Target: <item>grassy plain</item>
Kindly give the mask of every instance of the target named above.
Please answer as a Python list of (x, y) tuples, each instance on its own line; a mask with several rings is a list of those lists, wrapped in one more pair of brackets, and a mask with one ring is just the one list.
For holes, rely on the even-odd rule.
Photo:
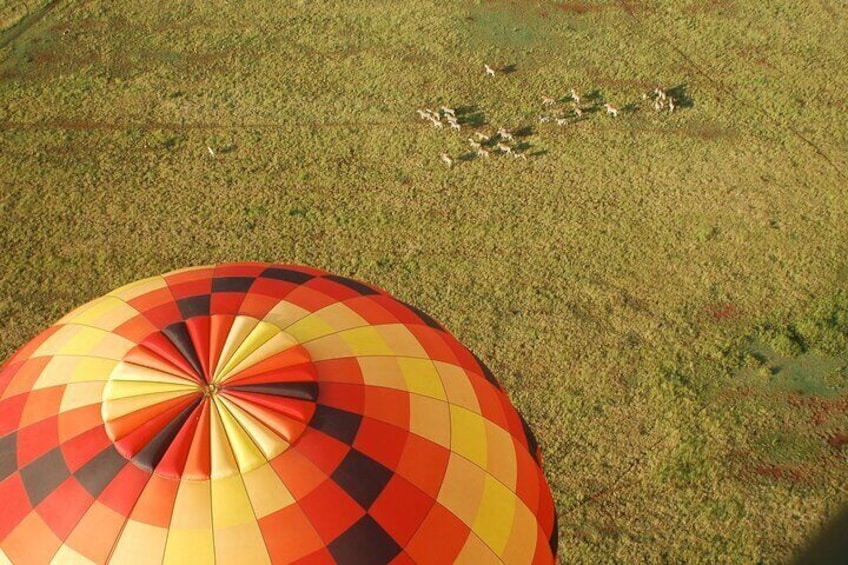
[[(306, 263), (371, 282), (432, 314), (489, 364), (538, 433), (558, 508), (562, 562), (784, 562), (848, 501), (848, 73), (845, 68), (848, 16), (835, 1), (668, 0), (615, 2), (223, 1), (193, 2), (71, 0), (57, 2), (24, 31), (0, 44), (0, 359), (70, 309), (129, 281), (183, 266), (240, 260)], [(526, 128), (527, 159), (462, 160), (449, 170), (438, 154), (464, 155), (470, 131), (437, 130), (417, 118), (414, 109), (442, 104), (466, 108), (484, 122), (479, 131)], [(685, 92), (690, 103), (673, 114), (656, 114), (644, 105), (612, 119), (597, 111), (566, 127), (538, 123), (542, 96), (564, 97), (572, 87), (624, 108), (658, 84)], [(3, 2), (3, 22), (16, 20), (22, 3)], [(485, 77), (482, 63), (514, 71)]]

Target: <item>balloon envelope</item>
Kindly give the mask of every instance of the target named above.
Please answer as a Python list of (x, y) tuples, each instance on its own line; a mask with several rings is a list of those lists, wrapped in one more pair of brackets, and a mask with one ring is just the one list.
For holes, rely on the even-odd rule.
[(159, 563), (449, 563), (553, 563), (556, 547), (555, 513), (533, 435), (489, 370), (431, 317), (373, 287), (315, 269), (286, 265), (239, 263), (186, 269), (132, 283), (78, 308), (24, 346), (0, 369), (0, 557), (16, 563), (76, 562)]

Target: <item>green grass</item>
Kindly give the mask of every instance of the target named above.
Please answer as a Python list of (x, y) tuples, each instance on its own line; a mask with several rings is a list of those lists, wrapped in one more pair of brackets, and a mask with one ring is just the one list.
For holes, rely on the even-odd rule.
[[(197, 2), (178, 8), (167, 2), (71, 0), (57, 5), (0, 51), (0, 357), (4, 357), (73, 307), (132, 280), (188, 265), (251, 259), (309, 264), (376, 284), (433, 315), (489, 364), (538, 434), (558, 509), (562, 562), (784, 562), (846, 501), (847, 448), (833, 438), (848, 431), (846, 375), (848, 291), (848, 121), (843, 43), (848, 23), (837, 2), (685, 1), (576, 3), (522, 2)], [(468, 132), (439, 131), (416, 118), (416, 107), (471, 106), (488, 123), (480, 129), (532, 127), (528, 159), (463, 160), (449, 171), (437, 156), (466, 153)], [(643, 109), (612, 119), (595, 112), (577, 127), (538, 124), (542, 96), (564, 97), (572, 86), (623, 107), (656, 85), (684, 86), (693, 104), (669, 115)], [(516, 70), (486, 79), (482, 63)], [(18, 8), (7, 2), (0, 14), (12, 20)]]

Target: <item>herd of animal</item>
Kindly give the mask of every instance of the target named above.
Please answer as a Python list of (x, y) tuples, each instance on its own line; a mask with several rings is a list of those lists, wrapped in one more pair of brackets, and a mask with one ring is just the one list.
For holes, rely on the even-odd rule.
[[(481, 131), (475, 131), (473, 136), (467, 139), (475, 157), (488, 158), (493, 154), (511, 155), (515, 158), (526, 159), (526, 155), (520, 151), (512, 132), (502, 127), (492, 134), (487, 134)], [(445, 124), (458, 131), (462, 130), (461, 116), (457, 117), (457, 111), (451, 108), (443, 106), (436, 111), (428, 108), (416, 110), (420, 118), (430, 122), (435, 127), (441, 129)], [(446, 153), (441, 153), (439, 158), (450, 168), (456, 161)]]
[[(548, 96), (542, 97), (542, 108), (550, 112), (546, 115), (539, 115), (539, 124), (554, 123), (560, 127), (584, 119), (584, 112), (593, 112), (602, 108), (608, 117), (617, 118), (620, 112), (619, 108), (611, 104), (583, 106), (580, 94), (572, 87), (568, 96), (561, 100)], [(516, 143), (513, 135), (507, 128), (501, 127), (494, 133), (475, 131), (473, 137), (467, 138), (473, 153), (472, 157), (489, 159), (492, 154), (505, 156), (509, 155), (517, 159), (527, 159), (526, 153), (520, 150), (528, 145)], [(428, 121), (435, 128), (442, 129), (446, 126), (453, 130), (462, 131), (464, 125), (468, 126), (455, 110), (446, 106), (441, 106), (436, 110), (421, 108), (416, 111), (421, 120)], [(642, 102), (650, 100), (655, 112), (667, 111), (672, 114), (677, 107), (677, 101), (663, 88), (659, 86), (652, 91), (642, 95)], [(457, 162), (455, 158), (444, 152), (439, 154), (441, 160), (447, 167), (451, 167)], [(497, 74), (496, 70), (484, 63), (485, 76), (494, 78)], [(569, 105), (566, 110), (560, 105), (561, 101)]]

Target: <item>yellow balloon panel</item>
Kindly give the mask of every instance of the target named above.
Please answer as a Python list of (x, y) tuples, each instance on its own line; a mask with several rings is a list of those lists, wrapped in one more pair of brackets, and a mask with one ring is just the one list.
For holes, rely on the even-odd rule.
[(110, 559), (110, 563), (131, 563), (135, 565), (161, 565), (167, 538), (167, 529), (147, 524), (130, 518), (121, 533)]

